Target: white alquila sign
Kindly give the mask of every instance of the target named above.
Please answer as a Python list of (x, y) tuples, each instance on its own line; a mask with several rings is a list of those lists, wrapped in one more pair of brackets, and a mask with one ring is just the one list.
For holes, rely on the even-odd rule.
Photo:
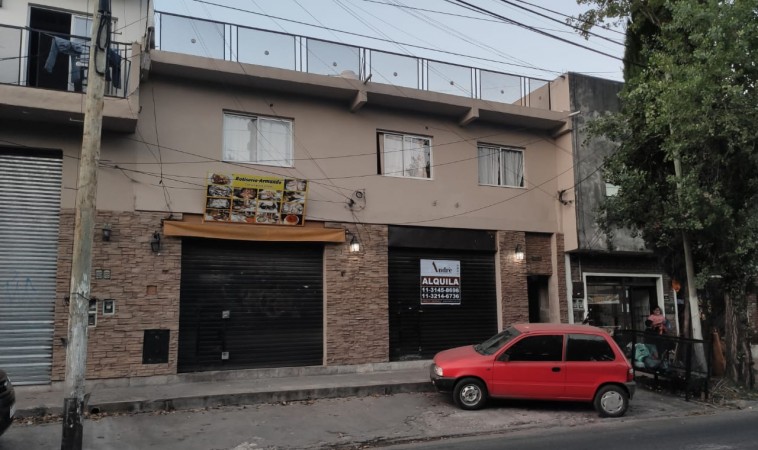
[(430, 260), (422, 259), (420, 262), (420, 282), (421, 304), (460, 305), (461, 301), (461, 278), (460, 261), (444, 260)]

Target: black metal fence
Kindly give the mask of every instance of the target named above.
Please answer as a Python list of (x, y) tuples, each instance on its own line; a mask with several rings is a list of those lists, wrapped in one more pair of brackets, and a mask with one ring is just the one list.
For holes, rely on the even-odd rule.
[[(8, 84), (74, 92), (86, 92), (89, 60), (89, 37), (55, 33), (23, 27), (0, 25), (0, 84)], [(124, 98), (128, 96), (129, 88), (128, 84), (131, 65), (131, 44), (113, 42), (107, 54), (106, 88), (105, 95)]]
[(638, 372), (651, 375), (655, 382), (668, 382), (672, 391), (684, 390), (686, 401), (693, 395), (703, 394), (708, 396), (708, 384), (711, 371), (711, 362), (712, 346), (709, 340), (699, 340), (667, 335), (660, 335), (656, 333), (627, 330), (615, 331), (614, 338), (624, 352), (634, 368), (636, 378)]

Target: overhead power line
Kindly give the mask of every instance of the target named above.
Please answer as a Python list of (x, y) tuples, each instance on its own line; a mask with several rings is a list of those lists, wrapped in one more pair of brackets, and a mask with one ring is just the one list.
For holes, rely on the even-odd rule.
[[(549, 16), (530, 9), (512, 2), (508, 0), (498, 0), (501, 2), (511, 6), (517, 8), (521, 9), (530, 13), (547, 19), (558, 23), (571, 28), (578, 31), (583, 31), (581, 28), (562, 21)], [(589, 35), (605, 40), (614, 44), (624, 46), (624, 43), (620, 42), (598, 34), (588, 31)]]
[(478, 6), (472, 4), (463, 0), (453, 0), (467, 9), (477, 11), (482, 13), (499, 19), (503, 21), (523, 28), (558, 41), (574, 46), (623, 62), (624, 59), (614, 55), (593, 48), (588, 46), (577, 43), (561, 37), (553, 35), (529, 25), (519, 22)]

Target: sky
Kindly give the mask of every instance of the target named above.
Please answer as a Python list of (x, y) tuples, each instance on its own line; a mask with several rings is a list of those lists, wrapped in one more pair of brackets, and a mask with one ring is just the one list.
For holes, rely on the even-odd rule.
[[(565, 24), (566, 16), (575, 16), (587, 8), (570, 0), (464, 0), (469, 4), (492, 12), (525, 26), (520, 26), (482, 13), (455, 1), (439, 0), (155, 0), (155, 11), (177, 14), (329, 41), (540, 79), (551, 80), (566, 72), (576, 72), (622, 82), (623, 30), (592, 30), (603, 38), (593, 36), (586, 40)], [(596, 52), (570, 44), (592, 48)]]

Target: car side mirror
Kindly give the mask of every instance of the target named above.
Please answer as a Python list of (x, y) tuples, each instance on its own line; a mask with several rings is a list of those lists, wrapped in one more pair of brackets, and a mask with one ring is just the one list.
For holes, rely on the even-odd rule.
[(506, 352), (504, 352), (498, 359), (498, 361), (503, 362), (508, 362), (510, 358), (510, 354), (509, 354)]

